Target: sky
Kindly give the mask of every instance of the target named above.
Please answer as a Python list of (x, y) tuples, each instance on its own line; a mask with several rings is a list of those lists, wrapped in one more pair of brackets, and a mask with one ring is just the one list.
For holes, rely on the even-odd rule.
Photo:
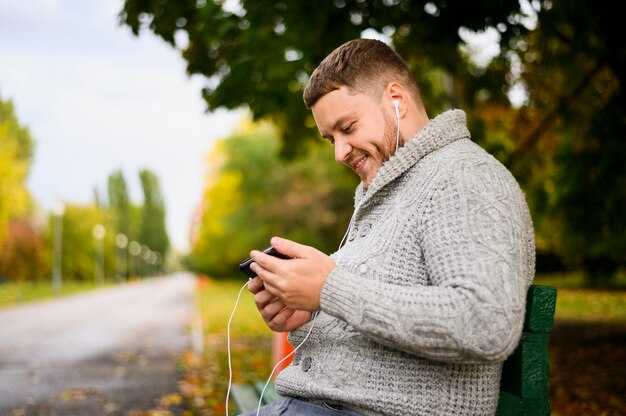
[(185, 63), (179, 52), (147, 30), (135, 37), (127, 27), (119, 25), (117, 17), (124, 0), (0, 0), (0, 98), (12, 100), (20, 123), (28, 127), (35, 142), (34, 159), (27, 185), (38, 206), (47, 213), (61, 202), (87, 204), (94, 201), (94, 188), (105, 196), (108, 175), (119, 169), (123, 170), (133, 203), (141, 203), (142, 197), (138, 174), (141, 169), (149, 169), (158, 175), (166, 206), (166, 225), (174, 248), (181, 253), (189, 249), (188, 235), (190, 219), (201, 198), (206, 171), (205, 158), (215, 139), (228, 136), (244, 116), (244, 112), (219, 110), (209, 114), (201, 97), (203, 78), (187, 76)]

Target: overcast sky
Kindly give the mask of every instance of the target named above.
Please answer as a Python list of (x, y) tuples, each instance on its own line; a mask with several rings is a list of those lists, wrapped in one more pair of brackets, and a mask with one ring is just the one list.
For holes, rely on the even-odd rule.
[(138, 171), (145, 167), (159, 176), (167, 210), (167, 227), (174, 246), (179, 250), (187, 250), (190, 215), (200, 201), (205, 171), (204, 158), (216, 138), (227, 136), (243, 117), (242, 112), (219, 112), (207, 114), (200, 93), (204, 81), (186, 76), (185, 63), (177, 51), (148, 31), (135, 38), (127, 27), (119, 26), (116, 16), (123, 6), (123, 0), (0, 0), (0, 97), (13, 100), (19, 122), (29, 127), (36, 144), (34, 160), (28, 183), (31, 193), (43, 210), (50, 210), (60, 201), (71, 203), (88, 203), (93, 201), (94, 187), (105, 193), (108, 174), (118, 169), (123, 169), (134, 203), (142, 200)]

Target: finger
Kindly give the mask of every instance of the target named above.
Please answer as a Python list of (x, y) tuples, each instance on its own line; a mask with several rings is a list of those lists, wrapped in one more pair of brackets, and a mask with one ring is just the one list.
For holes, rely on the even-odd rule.
[(266, 306), (268, 304), (272, 302), (274, 302), (279, 299), (278, 298), (267, 290), (263, 290), (256, 293), (254, 299), (257, 306), (257, 307), (262, 308)]
[(290, 331), (294, 330), (307, 323), (311, 320), (312, 313), (307, 311), (296, 310), (293, 315), (289, 317), (287, 321), (284, 323), (283, 327), (286, 331)]
[(286, 308), (285, 302), (280, 301), (272, 302), (268, 304), (261, 310), (261, 314), (266, 321), (271, 321)]
[[(311, 313), (303, 311), (295, 310), (295, 311), (290, 308), (286, 308), (285, 310), (280, 313), (273, 322), (267, 325), (275, 331), (288, 332), (292, 331), (300, 327), (310, 321)], [(291, 310), (294, 313), (290, 313)]]
[(273, 316), (273, 318), (268, 321), (268, 326), (274, 330), (280, 330), (284, 329), (285, 323), (297, 312), (291, 308), (285, 307), (278, 313)]
[(256, 277), (249, 280), (248, 285), (248, 290), (254, 294), (258, 293), (264, 289), (264, 284), (262, 279), (258, 276), (256, 276)]
[(279, 237), (272, 237), (271, 242), (272, 246), (281, 253), (293, 258), (303, 258), (308, 256), (306, 255), (310, 252), (311, 248), (310, 246), (303, 245), (294, 241)]
[(251, 265), (251, 269), (256, 273), (264, 279), (266, 272), (275, 272), (279, 269), (282, 262), (287, 261), (259, 251), (252, 251), (250, 255), (254, 262)]
[(280, 282), (280, 278), (275, 275), (268, 273), (266, 273), (263, 278), (264, 280), (264, 284), (265, 290), (269, 293), (274, 297), (282, 298), (282, 292), (279, 286)]

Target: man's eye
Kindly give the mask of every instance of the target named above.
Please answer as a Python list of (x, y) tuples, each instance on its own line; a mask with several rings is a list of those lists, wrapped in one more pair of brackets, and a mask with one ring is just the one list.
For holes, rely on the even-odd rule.
[(343, 128), (342, 131), (345, 134), (349, 134), (352, 130), (354, 123), (350, 123), (350, 124)]

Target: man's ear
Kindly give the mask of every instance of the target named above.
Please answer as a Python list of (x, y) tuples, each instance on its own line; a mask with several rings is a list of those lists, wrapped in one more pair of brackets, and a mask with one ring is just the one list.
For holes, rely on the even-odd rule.
[(407, 91), (402, 85), (396, 82), (390, 82), (385, 89), (383, 96), (383, 104), (391, 107), (394, 114), (397, 118), (402, 118), (406, 112), (407, 108), (407, 101), (409, 98)]

